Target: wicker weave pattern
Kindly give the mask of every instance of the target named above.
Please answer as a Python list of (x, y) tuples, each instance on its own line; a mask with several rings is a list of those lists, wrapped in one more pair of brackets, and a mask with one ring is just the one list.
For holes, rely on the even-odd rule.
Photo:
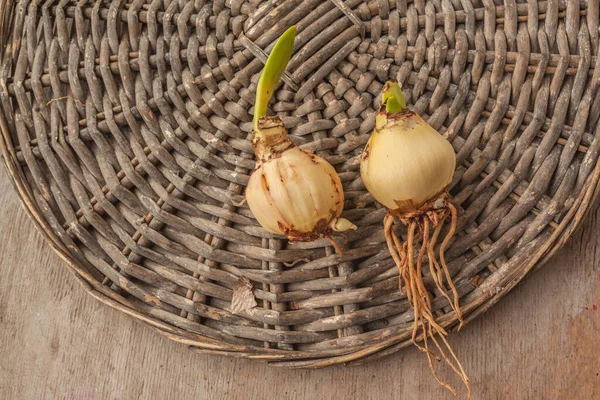
[[(405, 297), (397, 291), (397, 271), (384, 243), (382, 221), (386, 211), (367, 193), (360, 179), (358, 159), (371, 131), (383, 81), (391, 78), (403, 82), (408, 103), (454, 144), (458, 163), (451, 192), (460, 211), (459, 234), (446, 252), (468, 321), (483, 312), (566, 241), (598, 191), (600, 135), (599, 1), (432, 0), (322, 1), (161, 0), (105, 1), (22, 1), (3, 4), (1, 22), (7, 47), (0, 67), (1, 145), (6, 164), (25, 205), (46, 238), (90, 294), (168, 336), (204, 352), (265, 359), (282, 366), (315, 367), (379, 357), (407, 345), (413, 316)], [(243, 191), (254, 165), (250, 141), (252, 103), (259, 73), (274, 41), (290, 24), (298, 25), (295, 53), (271, 109), (283, 118), (297, 144), (324, 157), (339, 171), (346, 193), (345, 215), (360, 227), (348, 235), (343, 256), (336, 255), (326, 240), (293, 244), (260, 228), (244, 203)], [(241, 276), (253, 281), (258, 306), (237, 316), (229, 312), (233, 287)], [(457, 322), (441, 293), (431, 292), (441, 325), (449, 328)]]

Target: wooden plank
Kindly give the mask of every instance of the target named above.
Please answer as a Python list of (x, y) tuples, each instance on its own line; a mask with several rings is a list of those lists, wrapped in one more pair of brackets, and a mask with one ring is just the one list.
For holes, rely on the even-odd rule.
[[(202, 398), (255, 399), (270, 398), (317, 399), (455, 399), (431, 378), (424, 354), (411, 348), (369, 365), (350, 368), (340, 367), (311, 371), (282, 370), (252, 361), (194, 354), (184, 346), (165, 339), (120, 313), (98, 303), (82, 290), (56, 255), (46, 246), (21, 207), (4, 170), (0, 167), (0, 208), (3, 218), (0, 224), (0, 383), (0, 399), (97, 399)], [(471, 378), (474, 399), (514, 399), (547, 398), (591, 399), (600, 397), (600, 360), (598, 346), (600, 339), (600, 238), (596, 231), (600, 223), (600, 210), (592, 215), (561, 252), (544, 268), (530, 277), (489, 312), (453, 335), (450, 340)], [(459, 399), (466, 394), (452, 373), (443, 368), (439, 374), (459, 389)]]

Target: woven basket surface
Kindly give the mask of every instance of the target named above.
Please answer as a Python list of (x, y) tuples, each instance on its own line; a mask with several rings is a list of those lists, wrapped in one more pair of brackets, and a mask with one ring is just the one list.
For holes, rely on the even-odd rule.
[[(459, 210), (458, 233), (445, 252), (467, 322), (485, 311), (566, 241), (592, 203), (598, 189), (600, 136), (599, 0), (514, 1), (510, 0), (245, 1), (241, 0), (19, 1), (3, 0), (0, 22), (4, 50), (0, 69), (1, 153), (24, 205), (49, 244), (63, 257), (72, 273), (92, 296), (197, 351), (266, 360), (280, 366), (313, 367), (369, 360), (389, 354), (409, 344), (413, 315), (405, 296), (398, 291), (398, 273), (385, 244), (382, 221), (387, 211), (369, 195), (360, 179), (358, 159), (372, 129), (384, 81), (395, 78), (403, 84), (408, 104), (451, 142), (458, 156), (451, 194)], [(256, 83), (267, 56), (279, 35), (293, 23), (299, 28), (293, 57), (270, 106), (270, 113), (281, 115), (295, 143), (326, 158), (337, 169), (345, 189), (345, 217), (357, 224), (359, 229), (346, 235), (343, 255), (336, 254), (327, 240), (292, 243), (261, 228), (244, 202), (244, 190), (255, 164), (249, 138)], [(251, 280), (258, 306), (234, 315), (231, 311), (232, 289), (242, 276)], [(456, 316), (425, 273), (438, 323), (449, 330), (457, 324)]]

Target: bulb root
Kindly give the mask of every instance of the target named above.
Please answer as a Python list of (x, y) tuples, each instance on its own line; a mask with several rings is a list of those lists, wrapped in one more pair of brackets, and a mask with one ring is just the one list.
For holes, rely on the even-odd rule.
[[(431, 299), (423, 281), (423, 262), (426, 256), (432, 279), (437, 289), (446, 299), (459, 320), (459, 330), (463, 324), (463, 315), (460, 309), (458, 292), (452, 280), (445, 258), (445, 249), (456, 232), (457, 214), (456, 208), (448, 201), (443, 209), (397, 218), (408, 227), (407, 240), (403, 242), (394, 231), (394, 222), (396, 218), (391, 212), (384, 217), (384, 230), (387, 246), (399, 272), (399, 290), (403, 293), (403, 285), (408, 300), (414, 311), (414, 320), (412, 332), (412, 340), (416, 347), (427, 355), (429, 366), (437, 382), (456, 395), (456, 391), (449, 384), (441, 380), (436, 373), (433, 361), (435, 357), (439, 362), (442, 358), (462, 380), (468, 391), (468, 398), (470, 398), (470, 388), (467, 376), (458, 358), (446, 340), (447, 331), (436, 322), (432, 307)], [(439, 248), (439, 262), (436, 256), (435, 249), (444, 224), (449, 222), (449, 228)], [(420, 242), (419, 250), (415, 257), (414, 246)], [(431, 341), (438, 353), (429, 349)], [(423, 345), (419, 344), (419, 340), (423, 340)], [(452, 292), (452, 300), (448, 292)]]
[(341, 248), (338, 244), (330, 235), (326, 235), (325, 237), (331, 244), (339, 255), (343, 255), (343, 252)]

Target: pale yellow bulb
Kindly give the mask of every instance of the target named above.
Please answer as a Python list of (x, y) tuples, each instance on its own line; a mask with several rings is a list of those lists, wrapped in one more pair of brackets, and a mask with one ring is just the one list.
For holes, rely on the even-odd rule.
[(343, 187), (335, 170), (327, 161), (292, 144), (280, 123), (274, 125), (262, 125), (261, 135), (253, 143), (259, 160), (257, 169), (251, 175), (246, 192), (246, 198), (250, 209), (262, 227), (271, 232), (284, 235), (293, 240), (313, 240), (332, 230), (343, 231), (357, 228), (344, 218), (339, 218), (343, 211), (344, 199)]
[(377, 201), (390, 210), (401, 213), (410, 212), (417, 209), (426, 202), (445, 191), (451, 182), (454, 172), (456, 160), (452, 145), (439, 133), (417, 114), (406, 109), (399, 113), (389, 115), (383, 111), (377, 115), (376, 127), (365, 148), (361, 161), (361, 177), (367, 189)]

